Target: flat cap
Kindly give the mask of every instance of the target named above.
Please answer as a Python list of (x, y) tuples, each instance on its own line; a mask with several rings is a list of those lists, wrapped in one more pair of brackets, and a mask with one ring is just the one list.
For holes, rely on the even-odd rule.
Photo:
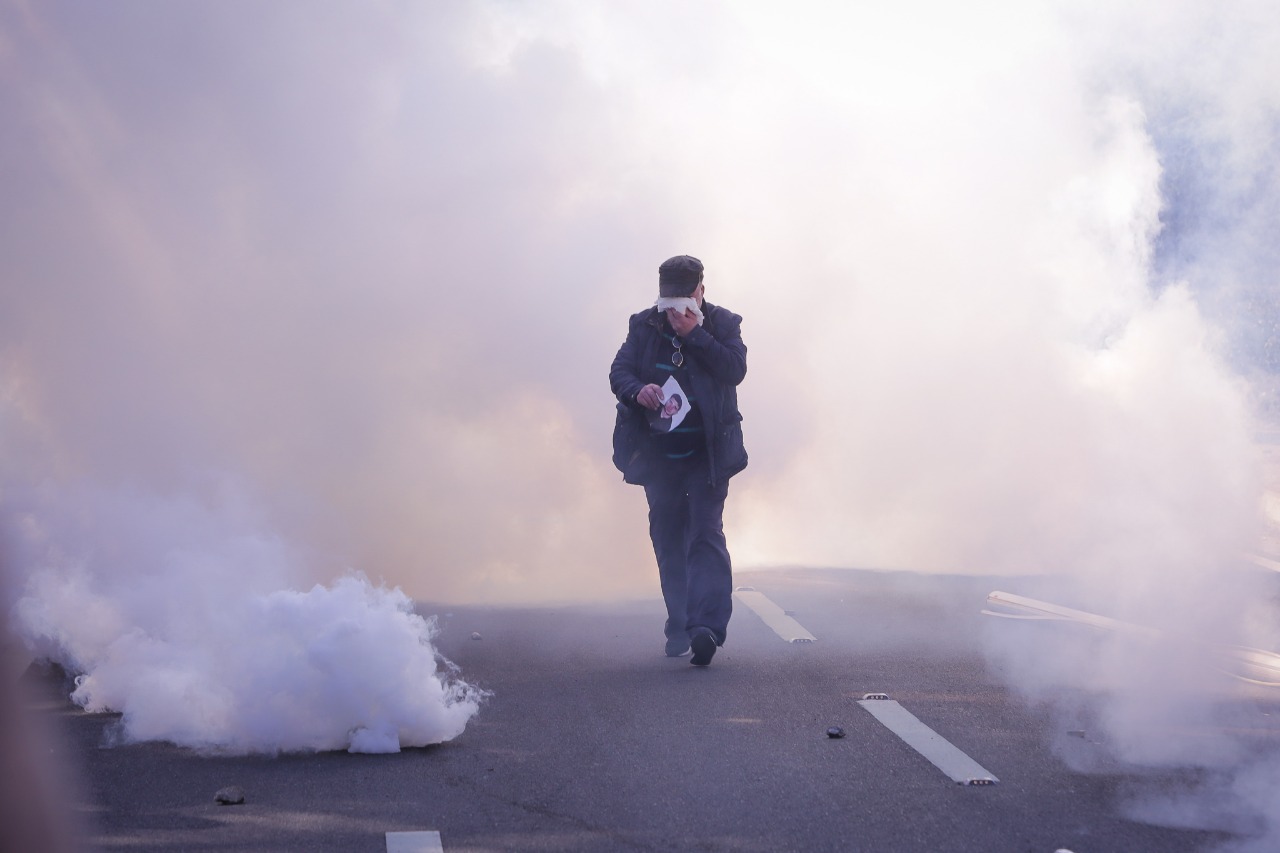
[(682, 297), (691, 295), (703, 277), (704, 266), (700, 260), (690, 255), (678, 255), (664, 261), (659, 268), (659, 291), (661, 297)]

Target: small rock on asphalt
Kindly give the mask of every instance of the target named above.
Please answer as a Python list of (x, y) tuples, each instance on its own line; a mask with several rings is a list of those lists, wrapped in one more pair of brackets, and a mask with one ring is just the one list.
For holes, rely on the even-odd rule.
[(829, 738), (836, 739), (845, 737), (845, 731), (840, 727), (830, 727), (827, 731), (827, 735)]
[(215, 802), (221, 805), (230, 805), (243, 804), (245, 801), (245, 795), (243, 790), (237, 786), (230, 786), (220, 789), (215, 795)]
[(481, 634), (478, 632), (473, 632), (470, 637), (474, 640), (478, 640), (482, 639)]

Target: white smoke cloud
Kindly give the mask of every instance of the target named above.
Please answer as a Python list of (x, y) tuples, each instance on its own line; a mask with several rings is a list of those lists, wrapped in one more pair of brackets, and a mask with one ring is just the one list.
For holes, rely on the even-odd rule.
[[(118, 711), (123, 715), (114, 736), (123, 742), (161, 740), (225, 753), (344, 749), (356, 752), (388, 752), (445, 741), (458, 735), (478, 709), (484, 694), (463, 681), (433, 651), (434, 623), (413, 612), (412, 602), (399, 590), (372, 585), (364, 576), (349, 575), (302, 592), (291, 589), (305, 578), (296, 553), (278, 538), (254, 530), (254, 514), (232, 488), (224, 486), (218, 503), (205, 507), (185, 496), (158, 499), (116, 491), (59, 495), (59, 505), (26, 514), (20, 529), (24, 565), (31, 566), (24, 595), (13, 609), (15, 627), (39, 653), (65, 662), (78, 676), (71, 700), (91, 711)], [(62, 544), (86, 538), (98, 543), (96, 550), (71, 553)]]
[[(173, 625), (160, 636), (117, 622), (112, 600), (92, 595), (83, 576), (48, 578), (38, 575), (18, 614), (27, 633), (43, 640), (42, 627), (57, 632), (48, 637), (84, 668), (71, 699), (89, 711), (118, 711), (123, 714), (119, 736), (125, 741), (162, 740), (195, 747), (240, 752), (348, 749), (352, 752), (397, 752), (401, 747), (424, 746), (457, 737), (477, 710), (483, 695), (440, 670), (431, 646), (433, 626), (412, 611), (412, 604), (400, 591), (372, 587), (364, 578), (350, 577), (303, 592), (280, 590), (264, 596), (236, 596), (230, 609), (182, 630)], [(85, 637), (71, 625), (95, 629)]]

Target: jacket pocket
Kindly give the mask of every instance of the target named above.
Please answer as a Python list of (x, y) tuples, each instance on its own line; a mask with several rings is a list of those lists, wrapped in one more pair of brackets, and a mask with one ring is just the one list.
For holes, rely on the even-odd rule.
[(727, 479), (747, 467), (748, 459), (744, 444), (740, 415), (737, 420), (725, 424), (718, 430), (717, 437), (716, 456), (719, 478)]
[(618, 402), (617, 407), (613, 439), (613, 463), (627, 482), (635, 482), (643, 449), (643, 444), (647, 436), (643, 417), (624, 403)]

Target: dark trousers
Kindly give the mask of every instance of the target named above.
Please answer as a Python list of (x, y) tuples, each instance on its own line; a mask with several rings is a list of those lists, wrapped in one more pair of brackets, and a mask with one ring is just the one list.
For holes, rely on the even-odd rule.
[(681, 635), (700, 627), (711, 628), (718, 643), (723, 645), (732, 608), (732, 569), (722, 524), (723, 508), (727, 493), (727, 481), (713, 487), (708, 482), (708, 463), (703, 455), (692, 459), (665, 461), (644, 488), (649, 508), (649, 527), (659, 571), (661, 587), (667, 610), (666, 634), (668, 638)]

